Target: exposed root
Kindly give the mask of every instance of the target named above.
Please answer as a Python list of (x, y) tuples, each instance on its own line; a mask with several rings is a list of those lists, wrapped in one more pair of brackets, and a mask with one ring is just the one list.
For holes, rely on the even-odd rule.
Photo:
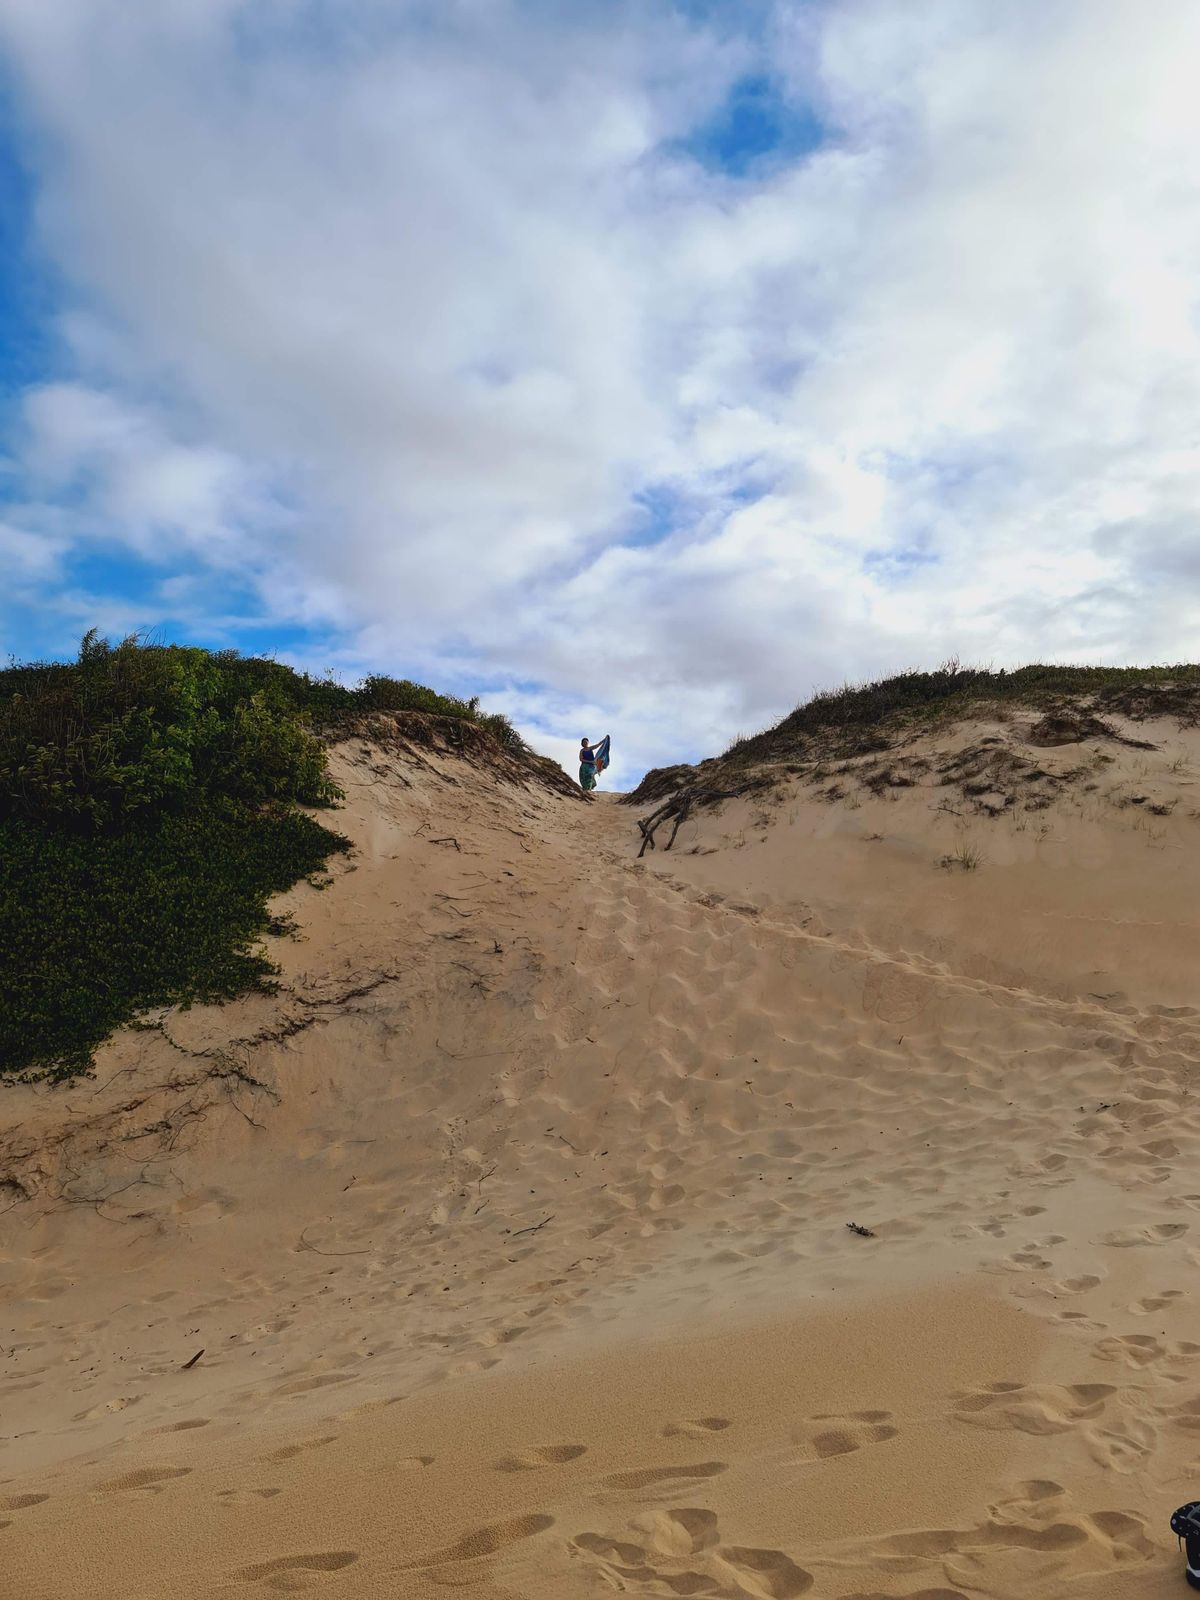
[(639, 860), (648, 848), (657, 848), (655, 836), (657, 829), (670, 819), (674, 824), (664, 849), (670, 851), (681, 825), (686, 820), (695, 804), (714, 803), (736, 797), (745, 792), (742, 788), (731, 790), (713, 790), (692, 787), (685, 789), (674, 795), (647, 818), (637, 820), (642, 836), (642, 844), (638, 854)]

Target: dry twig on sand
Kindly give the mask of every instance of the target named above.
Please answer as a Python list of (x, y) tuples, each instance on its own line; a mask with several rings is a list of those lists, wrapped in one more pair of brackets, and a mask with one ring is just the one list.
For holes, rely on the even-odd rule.
[(538, 1224), (527, 1227), (516, 1231), (509, 1236), (515, 1238), (527, 1234), (533, 1234), (539, 1232), (543, 1228), (552, 1220), (556, 1214), (551, 1214)]
[(679, 791), (647, 818), (637, 820), (642, 834), (642, 844), (638, 854), (639, 860), (647, 848), (656, 849), (655, 833), (662, 824), (674, 818), (674, 826), (664, 849), (670, 850), (681, 825), (687, 819), (693, 805), (698, 802), (723, 800), (737, 797), (744, 791), (740, 789), (728, 791), (704, 789), (692, 787)]

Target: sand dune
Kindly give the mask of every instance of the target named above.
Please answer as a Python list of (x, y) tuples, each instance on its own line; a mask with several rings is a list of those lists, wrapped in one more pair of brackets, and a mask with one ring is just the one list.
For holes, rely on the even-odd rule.
[[(633, 812), (605, 796), (593, 805), (470, 767), (453, 754), (351, 740), (333, 752), (355, 850), (323, 892), (304, 885), (282, 898), (302, 936), (275, 942), (281, 993), (167, 1015), (106, 1045), (92, 1080), (6, 1089), (0, 1169), (0, 1546), (6, 1595), (138, 1599), (306, 1591), (357, 1597), (441, 1594), (556, 1600), (603, 1594), (940, 1599), (1066, 1594), (1148, 1600), (1183, 1583), (1167, 1515), (1200, 1491), (1199, 1329), (1187, 1297), (1200, 1236), (1200, 1116), (1190, 1092), (1199, 1045), (1200, 736), (1140, 724), (1149, 752), (1108, 741), (1037, 750), (1020, 723), (968, 724), (912, 744), (893, 784), (861, 762), (819, 780), (799, 776), (686, 823), (672, 852), (638, 860)], [(960, 776), (983, 749), (995, 788)]]

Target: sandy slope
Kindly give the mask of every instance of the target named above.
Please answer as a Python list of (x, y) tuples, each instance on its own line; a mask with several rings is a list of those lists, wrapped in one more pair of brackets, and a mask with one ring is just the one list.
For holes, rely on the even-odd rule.
[[(7, 1597), (182, 1597), (308, 1591), (358, 1597), (471, 1593), (546, 1600), (608, 1594), (746, 1596), (1160, 1596), (1183, 1582), (1166, 1515), (1200, 1490), (1200, 1328), (1187, 1303), (1200, 1226), (1199, 1117), (1190, 1093), (1200, 1034), (1196, 987), (1200, 744), (1163, 726), (1152, 754), (1115, 745), (1038, 752), (1053, 803), (945, 810), (945, 787), (802, 783), (687, 824), (673, 853), (637, 861), (631, 812), (495, 782), (450, 755), (343, 745), (335, 755), (357, 852), (327, 891), (288, 895), (304, 936), (277, 946), (286, 981), (281, 995), (175, 1015), (107, 1046), (91, 1082), (4, 1091), (0, 1176), (0, 1592)], [(983, 737), (1019, 747), (1020, 724), (942, 735), (930, 766)], [(973, 872), (936, 864), (967, 840), (983, 857)]]

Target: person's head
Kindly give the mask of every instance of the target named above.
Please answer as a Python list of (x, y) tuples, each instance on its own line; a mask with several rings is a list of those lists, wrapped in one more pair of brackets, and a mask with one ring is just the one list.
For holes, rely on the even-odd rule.
[(589, 749), (589, 741), (584, 737), (581, 741), (581, 749), (585, 750)]

